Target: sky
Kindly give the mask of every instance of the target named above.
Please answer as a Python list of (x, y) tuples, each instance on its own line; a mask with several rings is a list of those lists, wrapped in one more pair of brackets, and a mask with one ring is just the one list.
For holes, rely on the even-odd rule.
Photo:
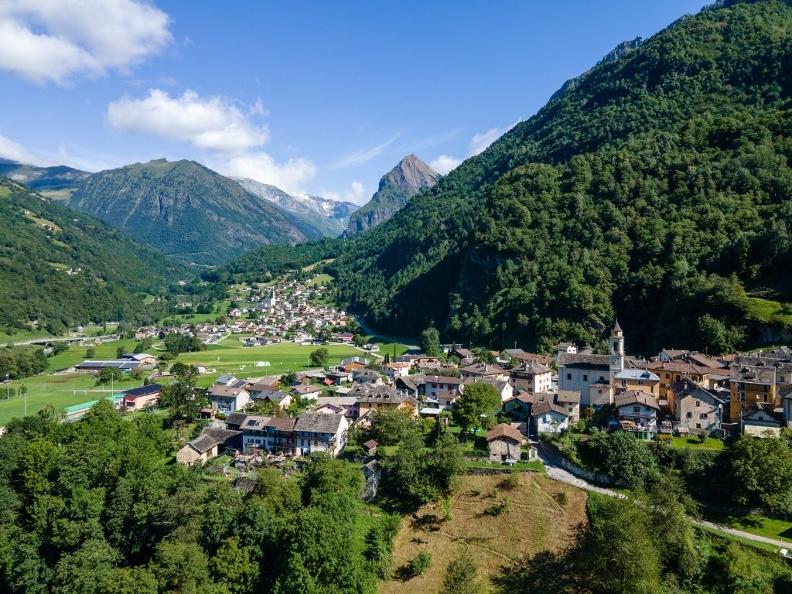
[(566, 80), (585, 71), (620, 42), (640, 36), (647, 38), (683, 15), (695, 13), (709, 2), (694, 0), (639, 2), (632, 0), (484, 0), (373, 2), (369, 0), (302, 1), (116, 0), (0, 0), (0, 157), (41, 165), (64, 164), (94, 172), (158, 158), (196, 160), (226, 175), (252, 178), (290, 190), (364, 204), (376, 189), (379, 178), (410, 152), (444, 173), (479, 152), (516, 123), (533, 115)]

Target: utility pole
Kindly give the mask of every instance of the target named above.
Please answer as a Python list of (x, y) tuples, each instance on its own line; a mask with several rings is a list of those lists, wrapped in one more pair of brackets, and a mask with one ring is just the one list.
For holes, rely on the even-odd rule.
[(6, 399), (9, 400), (10, 398), (9, 387), (9, 383), (10, 374), (8, 373), (7, 372), (5, 381), (6, 385), (6, 392), (7, 396)]

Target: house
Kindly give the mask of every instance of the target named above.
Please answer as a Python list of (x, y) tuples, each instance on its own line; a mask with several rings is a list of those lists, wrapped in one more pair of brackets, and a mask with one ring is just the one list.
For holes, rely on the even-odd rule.
[(670, 387), (668, 398), (669, 406), (674, 418), (675, 429), (681, 434), (698, 434), (709, 435), (715, 432), (720, 433), (722, 418), (724, 411), (724, 401), (712, 392), (688, 380), (683, 380)]
[(349, 373), (341, 371), (331, 371), (326, 374), (326, 378), (325, 382), (329, 385), (340, 385), (343, 383), (348, 383), (352, 381), (352, 375)]
[(569, 428), (569, 413), (562, 407), (551, 402), (545, 401), (535, 402), (531, 407), (531, 429), (534, 434), (551, 433), (559, 433)]
[(268, 377), (266, 378), (262, 378), (248, 385), (247, 388), (251, 397), (255, 399), (260, 398), (263, 394), (276, 391), (279, 389), (280, 383), (278, 378), (272, 377)]
[(664, 394), (673, 383), (686, 379), (708, 388), (712, 387), (710, 384), (709, 375), (714, 372), (720, 374), (724, 373), (720, 369), (714, 370), (681, 360), (674, 360), (667, 362), (652, 362), (645, 365), (645, 368), (657, 375), (660, 379), (660, 394)]
[(352, 372), (353, 382), (361, 384), (367, 384), (374, 385), (383, 383), (381, 375), (374, 370), (366, 369), (362, 369)]
[(475, 358), (474, 354), (471, 350), (460, 347), (452, 347), (448, 353), (450, 356), (458, 358), (462, 364), (472, 363)]
[(519, 421), (526, 421), (530, 419), (532, 404), (542, 401), (538, 396), (529, 392), (519, 392), (503, 403), (503, 411), (512, 419)]
[(344, 414), (350, 421), (356, 419), (359, 415), (359, 404), (357, 398), (353, 396), (332, 396), (328, 397), (320, 396), (316, 401), (316, 412), (331, 412), (334, 414)]
[(403, 377), (396, 378), (394, 382), (394, 386), (399, 391), (415, 398), (424, 394), (425, 380), (425, 376), (422, 374), (416, 374)]
[(277, 405), (280, 409), (284, 409), (290, 406), (293, 400), (292, 394), (287, 394), (280, 390), (278, 390), (271, 392), (265, 392), (260, 394), (255, 400), (268, 401)]
[(298, 417), (294, 427), (295, 437), (295, 454), (300, 455), (309, 455), (316, 452), (324, 452), (332, 457), (336, 457), (346, 445), (346, 435), (349, 424), (344, 415), (338, 415), (315, 413), (303, 413)]
[(339, 370), (349, 373), (354, 374), (354, 372), (359, 371), (365, 369), (366, 366), (363, 362), (353, 361), (348, 363), (339, 365)]
[(501, 380), (508, 380), (509, 375), (503, 368), (496, 364), (476, 363), (460, 368), (460, 376), (463, 380), (471, 378), (482, 378), (486, 377)]
[(525, 440), (524, 436), (515, 428), (505, 422), (497, 425), (486, 434), (486, 440), (488, 444), (489, 452), (489, 459), (491, 462), (514, 463), (520, 459), (521, 447)]
[(245, 383), (238, 382), (233, 385), (215, 384), (209, 390), (209, 399), (212, 410), (219, 412), (228, 413), (244, 409), (251, 400), (250, 395), (244, 387)]
[(579, 392), (563, 390), (559, 390), (555, 398), (555, 401), (558, 406), (565, 408), (569, 416), (570, 423), (576, 423), (580, 418), (580, 408), (581, 396)]
[[(559, 352), (557, 361), (558, 369), (558, 390), (573, 391), (581, 394), (581, 405), (585, 407), (590, 406), (600, 407), (607, 395), (603, 393), (599, 387), (605, 385), (610, 386), (610, 359), (608, 355), (578, 353), (565, 351)], [(599, 397), (597, 401), (592, 401), (591, 385), (599, 385), (596, 393)]]
[(552, 361), (550, 357), (538, 354), (526, 352), (521, 349), (505, 349), (503, 355), (510, 361), (514, 359), (521, 363), (533, 362), (544, 366), (549, 367)]
[(630, 390), (615, 396), (615, 404), (616, 416), (623, 429), (635, 432), (642, 438), (652, 438), (657, 432), (657, 418), (660, 408), (655, 398), (643, 392), (635, 390)]
[(294, 454), (295, 448), (295, 440), (294, 427), (297, 419), (290, 417), (268, 417), (249, 415), (245, 419), (240, 428), (243, 433), (243, 451), (247, 453), (255, 449), (265, 450), (274, 453)]
[(741, 420), (741, 429), (743, 434), (751, 435), (757, 437), (779, 437), (783, 420), (777, 415), (772, 412), (767, 410), (759, 404), (754, 410), (743, 413)]
[(467, 385), (476, 384), (484, 384), (491, 385), (498, 393), (502, 402), (512, 398), (514, 392), (514, 388), (511, 382), (507, 380), (497, 379), (490, 377), (480, 377), (478, 378), (468, 378), (464, 380), (462, 388)]
[(530, 391), (534, 393), (545, 392), (549, 391), (551, 387), (552, 377), (552, 372), (549, 367), (533, 361), (527, 361), (510, 370), (509, 374), (513, 380), (526, 380)]
[(732, 367), (729, 383), (730, 390), (729, 419), (733, 422), (737, 422), (740, 418), (741, 413), (752, 412), (759, 406), (771, 411), (775, 408), (777, 392), (776, 377), (776, 369), (773, 365), (768, 367), (761, 365), (750, 366), (741, 364)]
[(463, 381), (460, 377), (442, 376), (433, 375), (435, 376), (426, 376), (424, 380), (424, 394), (429, 398), (436, 399), (441, 392), (448, 393), (460, 394), (462, 390)]
[(613, 385), (616, 395), (628, 391), (640, 391), (653, 396), (657, 401), (660, 397), (660, 377), (651, 371), (644, 369), (625, 369), (614, 374), (614, 381)]
[(309, 400), (316, 401), (321, 394), (321, 390), (319, 387), (312, 385), (299, 385), (294, 387), (290, 390), (290, 394), (295, 397), (302, 400)]
[(365, 385), (359, 384), (354, 386), (349, 395), (357, 398), (358, 402), (359, 415), (364, 415), (367, 411), (390, 410), (402, 410), (414, 416), (417, 411), (417, 401), (412, 397), (399, 392), (393, 387), (381, 384), (377, 385)]
[(384, 369), (387, 377), (392, 380), (403, 377), (407, 376), (412, 365), (406, 362), (395, 362), (384, 365)]
[(242, 432), (225, 429), (204, 429), (202, 433), (196, 438), (190, 441), (176, 453), (176, 461), (187, 466), (204, 463), (217, 456), (226, 448), (231, 448), (238, 449), (241, 444), (241, 438)]
[(227, 415), (225, 420), (226, 428), (233, 430), (239, 430), (244, 421), (247, 416), (245, 413), (238, 412), (234, 412)]
[(362, 444), (363, 450), (367, 455), (375, 455), (379, 444), (376, 440), (371, 439)]
[(238, 383), (240, 380), (233, 375), (229, 374), (221, 374), (215, 381), (215, 385), (219, 385), (230, 386)]
[(158, 384), (154, 383), (153, 384), (145, 385), (123, 391), (123, 409), (127, 411), (136, 411), (151, 407), (157, 404), (160, 398), (162, 386)]
[(586, 406), (590, 406), (596, 408), (613, 404), (614, 400), (613, 389), (612, 384), (605, 382), (598, 381), (589, 385), (588, 396), (588, 401)]

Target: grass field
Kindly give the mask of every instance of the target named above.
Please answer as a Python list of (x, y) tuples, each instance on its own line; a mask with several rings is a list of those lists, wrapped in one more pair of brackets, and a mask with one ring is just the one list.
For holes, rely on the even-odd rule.
[(792, 522), (758, 515), (740, 515), (728, 514), (714, 511), (704, 508), (703, 513), (705, 519), (736, 529), (762, 536), (780, 540), (789, 541), (792, 545)]
[(723, 440), (709, 437), (702, 443), (695, 437), (674, 436), (671, 442), (672, 447), (681, 449), (685, 448), (698, 449), (719, 450), (723, 449), (725, 445)]
[[(314, 346), (303, 346), (292, 343), (281, 343), (257, 347), (248, 347), (229, 345), (236, 337), (230, 337), (219, 343), (208, 347), (206, 351), (182, 354), (176, 359), (186, 364), (203, 366), (217, 370), (210, 377), (223, 373), (233, 373), (243, 377), (248, 377), (283, 374), (292, 371), (297, 372), (312, 368), (309, 361), (310, 353), (320, 347)], [(328, 365), (337, 365), (343, 358), (355, 355), (363, 355), (360, 350), (345, 345), (326, 345), (329, 354)], [(269, 366), (256, 367), (256, 362), (270, 362)]]
[(786, 326), (792, 326), (792, 304), (756, 297), (747, 297), (747, 312), (754, 318), (764, 322), (774, 322), (782, 324)]
[[(379, 590), (380, 594), (408, 592), (438, 592), (448, 563), (467, 547), (478, 567), (479, 574), (486, 580), (521, 558), (547, 550), (559, 551), (575, 539), (575, 528), (586, 521), (586, 493), (575, 488), (531, 473), (519, 473), (520, 483), (515, 489), (505, 488), (503, 475), (485, 476), (463, 476), (452, 502), (450, 519), (442, 521), (442, 513), (436, 504), (425, 505), (413, 516), (405, 516), (394, 544), (394, 560), (395, 574), (422, 550), (431, 553), (432, 565), (424, 575), (403, 580), (398, 577), (382, 583)], [(510, 502), (509, 507), (496, 516), (485, 514), (486, 509), (506, 500)]]

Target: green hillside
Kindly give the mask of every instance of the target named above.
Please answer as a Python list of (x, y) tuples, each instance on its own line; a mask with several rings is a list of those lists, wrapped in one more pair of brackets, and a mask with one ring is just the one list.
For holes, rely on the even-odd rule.
[(260, 244), (291, 243), (320, 238), (322, 233), (301, 219), (249, 193), (237, 183), (195, 162), (184, 160), (172, 162), (160, 159), (95, 173), (79, 186), (71, 198), (70, 205), (76, 209), (89, 213), (126, 232), (139, 241), (185, 261), (201, 264), (220, 264)]
[[(415, 333), (434, 321), (447, 339), (488, 341), (497, 346), (515, 341), (547, 350), (559, 340), (597, 343), (616, 315), (623, 323), (631, 349), (648, 351), (673, 343), (719, 351), (748, 343), (789, 338), (787, 319), (776, 314), (760, 320), (750, 296), (765, 294), (766, 282), (792, 267), (792, 104), (792, 7), (789, 1), (769, 0), (751, 3), (727, 2), (682, 19), (641, 44), (631, 44), (569, 84), (532, 118), (516, 126), (482, 154), (465, 162), (430, 190), (416, 196), (388, 222), (353, 239), (334, 265), (342, 298), (380, 329)], [(775, 292), (779, 312), (792, 295)]]
[(138, 244), (90, 216), (78, 213), (42, 197), (6, 178), (0, 178), (0, 325), (0, 330), (31, 327), (31, 322), (38, 322), (38, 327), (52, 333), (58, 333), (78, 323), (150, 319), (157, 312), (144, 305), (144, 294), (156, 294), (180, 278), (186, 278), (187, 274), (181, 266), (171, 263), (162, 255)]

